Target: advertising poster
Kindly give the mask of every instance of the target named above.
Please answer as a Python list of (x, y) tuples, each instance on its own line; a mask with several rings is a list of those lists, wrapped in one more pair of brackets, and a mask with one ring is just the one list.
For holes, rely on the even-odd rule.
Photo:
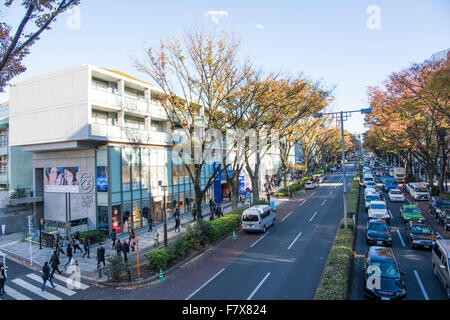
[(112, 209), (112, 224), (111, 228), (115, 230), (117, 234), (121, 233), (122, 229), (121, 224), (121, 220), (120, 205), (116, 206), (113, 206)]
[(78, 167), (52, 167), (50, 168), (44, 168), (44, 192), (51, 192), (74, 193), (79, 193), (79, 171)]
[(97, 189), (98, 192), (107, 192), (108, 190), (108, 184), (107, 171), (107, 167), (105, 166), (101, 166), (97, 167), (97, 175), (96, 179)]

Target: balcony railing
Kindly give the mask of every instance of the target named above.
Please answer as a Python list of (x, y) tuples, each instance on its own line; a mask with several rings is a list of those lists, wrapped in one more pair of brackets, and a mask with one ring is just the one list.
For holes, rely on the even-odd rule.
[(136, 98), (126, 96), (124, 100), (124, 104), (123, 109), (125, 111), (142, 114), (147, 114), (148, 112), (148, 102), (144, 100)]
[(107, 105), (115, 107), (120, 108), (121, 104), (121, 96), (113, 93), (102, 90), (94, 89), (96, 88), (91, 88), (91, 101), (94, 103), (98, 103), (103, 105)]
[(167, 145), (171, 144), (171, 137), (169, 133), (161, 132), (151, 132), (150, 135), (150, 143), (163, 144)]
[(153, 101), (150, 103), (149, 110), (150, 114), (153, 118), (166, 119), (167, 119), (167, 115), (165, 110), (163, 106), (159, 103)]
[(0, 172), (0, 184), (8, 184), (8, 175), (6, 171), (6, 173), (4, 172)]

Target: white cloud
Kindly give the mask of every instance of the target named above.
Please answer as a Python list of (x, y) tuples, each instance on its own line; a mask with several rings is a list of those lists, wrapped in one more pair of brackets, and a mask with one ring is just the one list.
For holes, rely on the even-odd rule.
[(212, 11), (210, 10), (204, 14), (205, 17), (210, 16), (212, 21), (217, 24), (219, 23), (219, 18), (223, 16), (229, 17), (228, 16), (228, 12), (223, 10), (216, 11)]
[(258, 24), (255, 26), (259, 29), (264, 29), (264, 26), (259, 24)]

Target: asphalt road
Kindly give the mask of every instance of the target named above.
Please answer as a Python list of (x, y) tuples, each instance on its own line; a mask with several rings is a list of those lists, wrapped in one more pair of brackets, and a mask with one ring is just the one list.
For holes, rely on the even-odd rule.
[[(387, 197), (387, 193), (383, 192), (383, 196), (386, 201), (392, 217), (391, 222), (391, 230), (393, 241), (392, 247), (394, 254), (399, 262), (400, 270), (406, 272), (404, 279), (408, 300), (440, 300), (447, 299), (445, 291), (439, 281), (433, 275), (431, 260), (431, 250), (418, 248), (412, 249), (405, 232), (405, 227), (403, 222), (401, 222), (399, 210), (402, 204), (409, 203), (390, 202)], [(363, 201), (363, 192), (361, 192), (356, 246), (354, 267), (352, 271), (353, 279), (349, 295), (351, 300), (360, 300), (364, 299), (364, 257), (367, 252), (369, 247), (366, 243), (365, 233), (368, 220)], [(428, 214), (424, 212), (424, 217)]]

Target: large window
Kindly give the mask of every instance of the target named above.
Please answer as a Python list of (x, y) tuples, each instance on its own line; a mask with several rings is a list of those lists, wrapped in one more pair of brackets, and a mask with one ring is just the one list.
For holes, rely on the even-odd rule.
[(92, 112), (92, 121), (93, 123), (102, 124), (108, 124), (108, 112), (106, 112), (98, 110), (93, 109)]
[(125, 126), (129, 128), (132, 128), (144, 130), (145, 128), (145, 120), (143, 119), (127, 116), (125, 116)]

